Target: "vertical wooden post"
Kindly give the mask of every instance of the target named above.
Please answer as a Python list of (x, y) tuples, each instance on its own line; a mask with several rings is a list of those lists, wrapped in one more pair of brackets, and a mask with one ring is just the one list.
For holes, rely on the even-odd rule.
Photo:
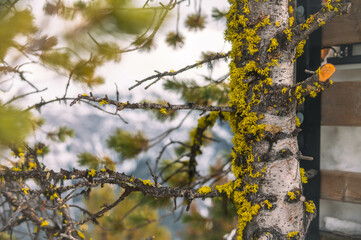
[[(304, 116), (304, 120), (301, 126), (302, 130), (298, 138), (300, 151), (306, 156), (312, 156), (314, 160), (312, 161), (302, 161), (301, 165), (306, 171), (312, 169), (317, 170), (318, 174), (307, 182), (304, 187), (304, 194), (307, 200), (313, 200), (318, 210), (319, 210), (320, 189), (320, 134), (321, 112), (321, 98), (319, 96), (315, 98), (307, 98), (302, 109), (300, 109)], [(296, 74), (297, 81), (301, 81), (310, 76), (305, 73), (305, 69), (311, 70), (315, 70), (320, 66), (321, 60), (320, 56), (321, 50), (321, 29), (320, 29), (311, 34), (307, 44), (305, 47), (305, 54), (300, 57), (297, 61)], [(317, 13), (321, 6), (321, 0), (302, 0), (297, 1), (298, 5), (304, 7), (305, 13), (304, 12), (306, 18), (311, 14)], [(306, 239), (311, 240), (319, 240), (319, 213), (316, 217), (311, 223)]]

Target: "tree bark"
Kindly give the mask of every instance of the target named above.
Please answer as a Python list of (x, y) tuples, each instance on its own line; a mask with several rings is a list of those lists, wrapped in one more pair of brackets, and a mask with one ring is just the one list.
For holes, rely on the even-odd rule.
[(296, 125), (296, 109), (304, 100), (304, 96), (308, 95), (315, 96), (328, 82), (318, 77), (318, 72), (307, 82), (297, 86), (295, 82), (294, 65), (295, 59), (302, 54), (307, 36), (336, 14), (346, 12), (349, 8), (348, 1), (329, 1), (322, 10), (301, 24), (296, 26), (293, 3), (288, 0), (229, 0), (231, 6), (227, 16), (227, 24), (226, 39), (232, 43), (230, 70), (230, 106), (237, 109), (237, 113), (229, 113), (230, 124), (234, 133), (233, 144), (234, 142), (232, 170), (236, 178), (232, 183), (216, 187), (219, 191), (227, 194), (233, 201), (236, 207), (238, 216), (237, 239), (305, 239), (308, 227), (315, 214), (314, 204), (306, 201), (302, 193), (302, 177), (300, 173), (299, 161), (301, 155), (298, 148), (297, 135), (299, 131)]

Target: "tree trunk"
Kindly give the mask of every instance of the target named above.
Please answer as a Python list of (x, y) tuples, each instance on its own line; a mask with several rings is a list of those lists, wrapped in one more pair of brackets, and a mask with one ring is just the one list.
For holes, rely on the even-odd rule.
[(229, 118), (234, 134), (232, 170), (236, 178), (234, 182), (221, 186), (216, 186), (218, 190), (226, 193), (233, 201), (236, 207), (238, 216), (238, 239), (304, 239), (309, 225), (314, 215), (314, 203), (306, 201), (302, 193), (302, 177), (300, 173), (299, 160), (301, 155), (298, 149), (296, 119), (296, 107), (303, 102), (306, 95), (315, 96), (319, 90), (323, 89), (323, 82), (314, 76), (312, 81), (299, 86), (295, 84), (294, 63), (296, 58), (302, 53), (306, 37), (335, 14), (336, 3), (339, 8), (337, 12), (345, 11), (346, 7), (338, 1), (328, 3), (329, 7), (316, 17), (310, 18), (304, 23), (296, 26), (292, 3), (288, 0), (229, 0), (231, 6), (227, 16), (227, 24), (226, 39), (232, 43), (230, 70), (230, 105), (237, 107), (237, 113), (230, 113)]

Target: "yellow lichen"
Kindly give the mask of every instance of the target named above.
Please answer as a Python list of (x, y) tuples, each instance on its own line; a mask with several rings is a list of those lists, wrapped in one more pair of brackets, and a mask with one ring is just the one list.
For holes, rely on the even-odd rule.
[[(229, 96), (229, 105), (236, 108), (237, 112), (227, 114), (227, 118), (234, 134), (233, 139), (234, 150), (232, 153), (232, 171), (236, 179), (225, 184), (216, 186), (217, 191), (226, 194), (233, 202), (238, 214), (238, 239), (242, 239), (245, 226), (250, 222), (255, 214), (257, 214), (261, 206), (248, 200), (248, 195), (257, 193), (259, 187), (256, 180), (262, 176), (259, 169), (255, 169), (254, 162), (260, 160), (253, 155), (253, 144), (258, 141), (262, 140), (264, 136), (265, 125), (258, 122), (264, 117), (257, 112), (251, 111), (253, 107), (261, 102), (260, 95), (269, 90), (265, 87), (272, 84), (272, 80), (269, 76), (271, 66), (277, 65), (277, 59), (274, 57), (270, 58), (266, 66), (260, 63), (258, 59), (242, 61), (242, 53), (246, 53), (251, 56), (258, 52), (259, 45), (261, 38), (258, 34), (259, 30), (265, 28), (270, 24), (270, 20), (269, 16), (264, 16), (255, 26), (247, 17), (249, 10), (247, 0), (229, 0), (231, 6), (227, 16), (227, 28), (225, 36), (226, 40), (230, 41), (232, 45), (232, 49), (230, 53), (231, 61), (229, 65), (230, 69)], [(267, 51), (271, 52), (277, 49), (278, 43), (276, 39), (270, 41), (270, 45)], [(250, 77), (258, 79), (251, 84), (245, 83)], [(241, 165), (239, 155), (243, 157)], [(252, 140), (248, 139), (251, 135)]]
[(36, 150), (37, 155), (41, 155), (43, 153), (43, 149), (41, 148), (40, 148)]
[(44, 220), (41, 218), (40, 218), (42, 221), (40, 225), (40, 227), (48, 226), (50, 224), (45, 220)]
[[(324, 6), (324, 8), (328, 10), (329, 11), (335, 10), (334, 9), (334, 8), (331, 3), (331, 0), (328, 0)], [(338, 9), (337, 10), (338, 12)]]
[(290, 5), (289, 8), (289, 12), (291, 15), (294, 11), (293, 7)]
[(305, 97), (303, 96), (304, 94), (307, 90), (302, 88), (302, 86), (300, 85), (298, 85), (295, 90), (294, 94), (296, 98), (299, 105), (303, 103), (305, 101)]
[(161, 108), (160, 111), (162, 114), (166, 115), (167, 114), (167, 110), (165, 108)]
[(289, 27), (292, 27), (294, 23), (294, 19), (295, 21), (294, 17), (290, 17), (289, 20)]
[(306, 200), (305, 203), (306, 211), (310, 213), (314, 213), (314, 212), (316, 208), (316, 207), (313, 201), (311, 200), (307, 202)]
[(306, 40), (303, 40), (297, 45), (296, 50), (296, 54), (295, 58), (297, 58), (301, 56), (303, 54), (304, 50), (303, 50), (306, 43)]
[(296, 122), (296, 126), (299, 127), (301, 126), (301, 123), (299, 118), (298, 117), (297, 115), (295, 118)]
[(37, 167), (36, 163), (30, 162), (29, 163), (29, 168), (28, 169), (30, 170)]
[(312, 15), (305, 21), (306, 22), (300, 25), (300, 30), (304, 31), (305, 30), (309, 29), (310, 25), (314, 20), (314, 18), (315, 20), (314, 15)]
[(271, 52), (277, 48), (278, 47), (278, 43), (277, 39), (273, 38), (272, 37), (271, 42), (267, 51), (267, 52)]
[(82, 232), (78, 230), (77, 232), (79, 237), (83, 239), (85, 239), (85, 236)]
[(317, 95), (318, 94), (314, 91), (311, 91), (310, 93), (310, 97), (315, 98)]
[(208, 186), (204, 186), (198, 189), (198, 193), (203, 194), (207, 194), (211, 192), (213, 190)]
[(288, 41), (292, 41), (292, 29), (290, 28), (286, 28), (283, 32), (286, 34), (287, 38)]
[(308, 180), (306, 176), (305, 177), (305, 172), (304, 168), (300, 168), (300, 172), (301, 180), (302, 183), (308, 183)]
[(296, 194), (293, 192), (288, 192), (287, 195), (289, 196), (289, 200), (295, 200), (296, 198)]
[(324, 21), (319, 21), (319, 25), (318, 26), (320, 27), (326, 24), (326, 22)]
[(56, 193), (54, 193), (50, 198), (50, 200), (53, 200), (59, 198), (58, 194)]
[(154, 184), (150, 182), (152, 180), (142, 180), (143, 184), (148, 186), (152, 186)]
[(297, 231), (293, 231), (287, 234), (288, 239), (290, 239), (294, 237), (298, 236), (299, 232)]
[(28, 194), (29, 188), (27, 186), (26, 188), (22, 188), (22, 190), (26, 196)]
[(273, 205), (268, 201), (270, 200), (265, 200), (264, 202), (263, 200), (263, 204), (268, 208), (266, 209), (271, 209)]
[(101, 106), (105, 104), (108, 104), (108, 101), (106, 100), (103, 100), (99, 101), (99, 103), (100, 107)]
[(96, 174), (96, 170), (95, 169), (91, 169), (88, 173), (89, 176), (94, 177)]

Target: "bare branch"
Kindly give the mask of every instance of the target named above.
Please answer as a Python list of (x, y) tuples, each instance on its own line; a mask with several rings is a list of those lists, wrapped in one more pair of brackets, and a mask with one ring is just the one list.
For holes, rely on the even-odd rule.
[[(134, 51), (142, 48), (145, 46), (154, 39), (154, 37), (163, 23), (168, 14), (168, 12), (174, 8), (176, 6), (177, 2), (176, 0), (170, 0), (168, 4), (165, 6), (164, 4), (160, 3), (161, 7), (148, 7), (146, 8), (144, 4), (143, 8), (139, 8), (138, 10), (152, 10), (156, 11), (159, 10), (163, 10), (163, 12), (159, 18), (159, 19), (157, 23), (152, 32), (141, 45), (137, 46), (138, 47), (130, 48), (128, 47), (122, 50), (118, 51), (114, 49), (106, 48), (99, 43), (89, 32), (88, 35), (95, 44), (104, 49), (117, 53), (122, 53)], [(142, 37), (147, 33), (153, 24), (153, 20), (152, 23), (141, 36)]]
[(104, 109), (89, 102), (76, 98), (63, 97), (61, 98), (55, 97), (57, 98), (48, 101), (44, 101), (43, 99), (38, 103), (28, 107), (25, 111), (28, 111), (35, 108), (35, 109), (39, 110), (42, 107), (46, 105), (51, 103), (64, 101), (65, 102), (69, 100), (73, 100), (72, 104), (70, 105), (73, 105), (75, 100), (78, 101), (83, 102), (95, 108), (108, 114), (118, 116), (120, 120), (124, 122), (126, 124), (128, 124), (128, 122), (117, 113), (118, 110), (114, 111), (116, 112), (111, 112), (107, 111)]
[(28, 111), (35, 108), (36, 109), (40, 109), (41, 107), (50, 103), (57, 102), (65, 101), (70, 100), (74, 100), (74, 98), (67, 98), (69, 97), (63, 98), (57, 98), (59, 97), (56, 98), (48, 101), (44, 101), (42, 98), (41, 102), (28, 107), (28, 108), (25, 109), (25, 111)]
[(12, 102), (25, 97), (32, 94), (43, 92), (47, 90), (49, 88), (45, 88), (41, 90), (38, 90), (37, 88), (37, 90), (30, 92), (17, 96), (15, 96), (11, 99), (5, 103), (4, 104), (4, 105), (8, 105), (8, 104), (12, 103)]
[(108, 205), (101, 210), (94, 214), (75, 224), (77, 225), (81, 225), (89, 221), (99, 217), (103, 215), (103, 214), (116, 206), (122, 201), (132, 192), (130, 189), (131, 188), (125, 188), (125, 190), (122, 194), (116, 201), (109, 205)]
[(194, 64), (188, 65), (176, 71), (166, 71), (162, 73), (158, 71), (154, 71), (158, 73), (141, 80), (136, 80), (137, 83), (129, 88), (129, 90), (131, 90), (136, 87), (144, 83), (145, 82), (155, 79), (154, 81), (144, 88), (146, 89), (166, 76), (174, 76), (178, 74), (186, 71), (200, 66), (205, 63), (220, 59), (225, 58), (229, 56), (229, 52), (225, 54), (223, 53), (218, 53), (215, 55), (200, 61)]
[(190, 115), (191, 111), (189, 111), (177, 126), (169, 129), (165, 131), (157, 136), (152, 138), (153, 139), (149, 139), (150, 143), (151, 142), (153, 143), (146, 149), (152, 148), (150, 147), (154, 146), (160, 142), (165, 138), (171, 134), (174, 131), (178, 129), (182, 126), (184, 122)]
[(92, 55), (90, 55), (89, 60), (88, 60), (84, 62), (79, 66), (78, 66), (71, 70), (69, 74), (68, 79), (65, 90), (63, 97), (64, 99), (66, 96), (68, 91), (69, 85), (70, 87), (70, 82), (75, 71), (79, 70), (84, 67), (89, 63), (92, 61)]
[(152, 169), (148, 161), (146, 161), (146, 164), (150, 172), (152, 177), (155, 184), (156, 186), (158, 183), (158, 176), (157, 176), (154, 174)]

